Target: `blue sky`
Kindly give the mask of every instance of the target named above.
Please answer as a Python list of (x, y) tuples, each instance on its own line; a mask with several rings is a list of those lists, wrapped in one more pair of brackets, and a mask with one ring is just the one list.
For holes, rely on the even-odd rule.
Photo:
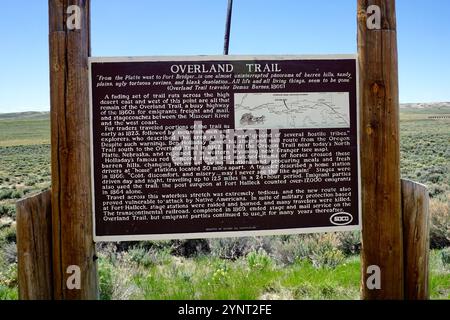
[[(223, 37), (227, 0), (92, 0), (92, 56), (120, 56), (221, 54), (223, 49)], [(323, 54), (356, 52), (356, 0), (235, 0), (230, 48), (230, 54)], [(49, 110), (48, 49), (48, 15), (47, 0), (17, 1), (0, 0), (2, 10), (0, 16), (0, 36), (2, 43), (0, 50), (0, 112), (10, 112), (34, 110)], [(399, 54), (400, 102), (425, 102), (450, 101), (450, 0), (397, 0)]]

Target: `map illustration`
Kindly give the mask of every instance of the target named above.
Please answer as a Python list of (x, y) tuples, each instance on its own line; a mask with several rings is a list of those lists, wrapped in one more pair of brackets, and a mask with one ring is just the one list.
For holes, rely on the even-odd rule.
[(314, 92), (310, 93), (235, 93), (235, 128), (277, 128), (281, 129), (300, 128), (350, 128), (349, 101), (349, 96), (348, 92)]

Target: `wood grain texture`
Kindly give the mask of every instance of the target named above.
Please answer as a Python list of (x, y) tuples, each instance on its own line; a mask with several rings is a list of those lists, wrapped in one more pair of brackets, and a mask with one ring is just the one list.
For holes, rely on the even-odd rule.
[[(361, 290), (363, 299), (403, 299), (404, 295), (403, 237), (402, 228), (400, 173), (398, 71), (395, 0), (358, 0), (358, 43), (360, 78), (360, 121), (362, 204), (362, 269)], [(367, 19), (367, 8), (371, 5), (378, 5), (381, 9), (382, 21), (380, 30), (369, 30), (366, 23)], [(381, 290), (369, 290), (366, 285), (368, 275), (366, 271), (369, 265), (378, 265), (381, 270)]]
[(402, 180), (402, 206), (403, 216), (405, 264), (405, 299), (410, 300), (425, 300), (429, 299), (429, 228), (430, 223), (429, 206), (429, 197), (427, 188), (423, 185), (407, 180)]
[[(53, 231), (53, 265), (54, 299), (94, 299), (98, 298), (97, 277), (92, 228), (92, 213), (91, 202), (89, 116), (88, 59), (90, 52), (89, 0), (49, 0), (50, 56), (52, 153), (52, 209)], [(66, 26), (67, 10), (68, 5), (78, 5), (82, 11), (81, 30), (68, 30)], [(66, 282), (69, 275), (65, 272), (70, 265), (78, 265), (81, 269), (81, 290), (67, 290)]]
[(17, 239), (18, 263), (19, 297), (22, 300), (49, 300), (53, 298), (52, 269), (52, 242), (51, 195), (50, 191), (46, 191), (35, 196), (21, 200), (16, 203)]

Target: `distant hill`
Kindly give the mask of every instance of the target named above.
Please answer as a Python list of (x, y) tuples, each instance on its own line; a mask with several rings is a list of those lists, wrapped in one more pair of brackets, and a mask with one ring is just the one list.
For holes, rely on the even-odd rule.
[(426, 114), (430, 113), (441, 114), (450, 114), (450, 102), (436, 102), (434, 103), (415, 103), (401, 104), (400, 108), (401, 110), (399, 111), (406, 113), (415, 113)]
[(437, 108), (450, 108), (450, 102), (435, 102), (433, 103), (411, 103), (401, 104), (400, 108), (414, 108), (418, 109)]
[(42, 112), (30, 111), (31, 112), (26, 112), (6, 113), (0, 113), (0, 120), (48, 120), (49, 118), (49, 112), (47, 111)]

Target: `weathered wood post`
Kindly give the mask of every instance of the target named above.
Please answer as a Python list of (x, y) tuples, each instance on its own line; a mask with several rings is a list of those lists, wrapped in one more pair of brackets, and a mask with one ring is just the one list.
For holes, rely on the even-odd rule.
[(19, 296), (20, 300), (49, 300), (53, 298), (52, 267), (52, 228), (51, 205), (51, 194), (49, 190), (32, 197), (20, 200), (16, 204), (17, 238), (18, 266)]
[[(50, 62), (51, 103), (52, 185), (53, 255), (53, 282), (55, 299), (94, 299), (98, 298), (96, 265), (92, 229), (92, 221), (90, 167), (88, 60), (90, 53), (90, 0), (49, 0)], [(68, 286), (68, 279), (72, 285)]]
[[(362, 277), (361, 290), (363, 299), (404, 299), (404, 275), (400, 175), (398, 71), (395, 0), (358, 0), (358, 44), (360, 75), (360, 108), (361, 153), (362, 221)], [(369, 288), (367, 282), (371, 275), (367, 268), (374, 265), (380, 268), (381, 289)], [(381, 20), (380, 28), (369, 29), (367, 24), (369, 6), (376, 6), (373, 15), (379, 8)]]
[(405, 284), (405, 299), (412, 300), (424, 300), (429, 299), (429, 230), (430, 232), (429, 199), (428, 191), (425, 186), (415, 182), (407, 180), (402, 180), (402, 207), (403, 221), (404, 243)]

